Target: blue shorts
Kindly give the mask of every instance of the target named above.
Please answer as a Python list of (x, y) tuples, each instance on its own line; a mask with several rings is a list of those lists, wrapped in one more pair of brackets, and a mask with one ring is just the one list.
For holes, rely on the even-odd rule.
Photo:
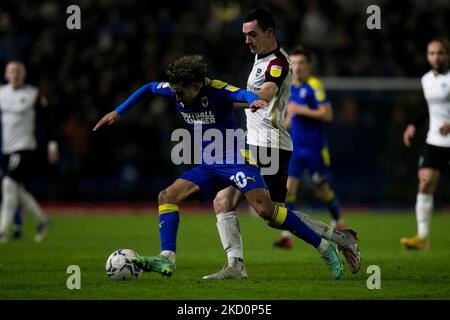
[(288, 176), (291, 177), (301, 178), (303, 170), (308, 170), (309, 174), (312, 178), (313, 184), (320, 184), (331, 179), (330, 164), (330, 158), (328, 148), (326, 146), (321, 149), (295, 148), (290, 159)]
[(215, 196), (217, 192), (231, 185), (232, 186), (240, 190), (244, 194), (251, 190), (259, 188), (267, 189), (266, 185), (258, 167), (250, 164), (232, 164), (210, 165), (202, 164), (182, 174), (179, 178), (182, 179), (187, 180), (199, 186), (202, 192), (204, 198), (208, 198)]

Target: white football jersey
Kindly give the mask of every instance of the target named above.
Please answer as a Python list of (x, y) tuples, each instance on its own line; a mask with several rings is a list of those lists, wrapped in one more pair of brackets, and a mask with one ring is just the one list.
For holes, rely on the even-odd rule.
[(0, 87), (0, 106), (2, 130), (2, 153), (9, 154), (19, 151), (36, 149), (37, 145), (35, 134), (35, 119), (36, 113), (35, 106), (38, 96), (38, 89), (30, 85), (25, 85), (21, 88), (15, 89), (9, 84)]
[(429, 114), (429, 127), (426, 140), (427, 144), (428, 144), (440, 147), (450, 147), (450, 135), (445, 136), (440, 133), (439, 130), (445, 123), (450, 123), (450, 70), (447, 70), (447, 72), (443, 74), (439, 74), (435, 75), (431, 70), (423, 76), (421, 80), (424, 95), (427, 102)]
[(265, 108), (257, 110), (255, 113), (246, 108), (247, 128), (247, 140), (250, 145), (260, 146), (272, 148), (277, 148), (292, 151), (293, 147), (291, 138), (285, 126), (284, 121), (292, 78), (292, 68), (287, 53), (281, 48), (277, 48), (275, 51), (263, 56), (256, 55), (254, 65), (248, 79), (247, 90), (256, 93), (262, 87), (263, 83), (268, 81), (275, 82), (278, 86), (278, 91), (276, 95)]

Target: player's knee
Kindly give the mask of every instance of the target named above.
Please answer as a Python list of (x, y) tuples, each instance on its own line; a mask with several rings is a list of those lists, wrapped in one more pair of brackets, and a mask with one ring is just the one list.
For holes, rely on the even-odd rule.
[(234, 210), (232, 202), (229, 198), (221, 195), (217, 195), (214, 199), (213, 204), (214, 210), (216, 214), (233, 211)]
[(270, 205), (265, 201), (262, 199), (256, 199), (252, 204), (253, 209), (255, 210), (260, 217), (266, 220), (271, 220), (273, 215), (274, 207)]
[(434, 180), (433, 182), (433, 179), (427, 178), (422, 178), (420, 179), (419, 188), (419, 192), (424, 193), (434, 193), (435, 188), (436, 184)]
[(161, 204), (174, 204), (174, 195), (167, 189), (165, 189), (161, 191), (158, 196), (158, 203)]
[(14, 190), (18, 187), (18, 183), (15, 180), (8, 176), (5, 176), (2, 180), (2, 189), (3, 193), (7, 193), (10, 192)]

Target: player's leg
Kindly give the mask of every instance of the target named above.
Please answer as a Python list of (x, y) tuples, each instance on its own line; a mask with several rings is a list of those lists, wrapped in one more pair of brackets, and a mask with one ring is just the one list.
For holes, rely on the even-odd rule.
[(145, 271), (149, 272), (154, 271), (170, 277), (176, 268), (176, 245), (179, 222), (179, 204), (193, 193), (200, 191), (200, 187), (192, 182), (181, 178), (179, 178), (168, 187), (160, 192), (158, 197), (159, 227), (161, 250), (159, 256), (139, 256), (132, 259), (133, 263)]
[[(285, 207), (291, 210), (294, 210), (296, 206), (298, 188), (300, 184), (300, 179), (291, 175), (287, 180), (287, 189), (286, 200), (284, 204)], [(281, 233), (273, 243), (274, 247), (287, 249), (291, 249), (293, 246), (293, 242), (291, 233), (284, 229)]]
[(19, 206), (14, 215), (13, 224), (13, 237), (12, 235), (13, 240), (21, 240), (23, 237), (23, 222), (22, 211), (20, 207), (21, 206)]
[(445, 170), (449, 167), (450, 155), (447, 148), (442, 148), (426, 144), (419, 160), (418, 167), (419, 167), (418, 174), (419, 182), (415, 208), (416, 212), (417, 228), (418, 232), (417, 235), (411, 238), (401, 238), (400, 242), (403, 247), (407, 249), (424, 250), (429, 248), (429, 225), (432, 212), (434, 208), (433, 200), (433, 196), (441, 174)]
[(315, 183), (313, 188), (316, 198), (325, 204), (332, 217), (331, 225), (339, 230), (345, 229), (345, 225), (344, 221), (341, 216), (340, 205), (337, 197), (335, 193), (331, 188), (329, 184), (321, 179), (320, 178), (321, 182)]
[(2, 203), (1, 208), (0, 231), (0, 242), (8, 242), (7, 233), (9, 228), (11, 224), (14, 214), (18, 207), (19, 197), (19, 183), (9, 176), (4, 176), (2, 180)]
[(430, 220), (434, 207), (434, 201), (433, 196), (440, 177), (440, 171), (432, 168), (421, 168), (418, 172), (419, 183), (415, 206), (417, 225), (417, 235), (411, 238), (402, 238), (400, 241), (403, 247), (407, 249), (414, 249), (421, 250), (428, 249), (429, 245), (429, 228)]
[(338, 249), (341, 250), (348, 264), (349, 268), (352, 273), (355, 273), (359, 271), (361, 263), (361, 255), (357, 245), (357, 233), (353, 230), (350, 229), (338, 230), (318, 220), (314, 219), (309, 215), (299, 211), (294, 211), (294, 213), (298, 215), (300, 219), (323, 238), (329, 240), (330, 240), (338, 245)]
[(176, 242), (177, 233), (179, 221), (179, 209), (178, 205), (193, 193), (200, 191), (200, 187), (192, 182), (184, 179), (177, 179), (173, 184), (160, 192), (158, 196), (159, 212), (159, 225), (161, 245), (161, 255), (167, 256), (172, 262), (175, 262)]
[(14, 198), (15, 206), (14, 212), (15, 214), (14, 220), (16, 225), (16, 229), (13, 236), (17, 238), (21, 236), (21, 216), (19, 206), (32, 214), (38, 222), (37, 231), (35, 235), (35, 241), (39, 242), (43, 240), (46, 234), (48, 228), (49, 222), (48, 218), (45, 216), (35, 198), (27, 191), (26, 191), (24, 186), (29, 179), (32, 173), (33, 167), (35, 163), (35, 157), (36, 153), (32, 151), (23, 151), (11, 155), (8, 160), (7, 175), (11, 180), (4, 181), (5, 185), (6, 202), (8, 202), (10, 195)]
[(286, 183), (287, 187), (287, 192), (286, 196), (285, 207), (291, 210), (295, 210), (296, 208), (296, 203), (297, 199), (298, 189), (300, 185), (300, 178), (299, 178), (295, 176), (289, 176)]
[(305, 160), (306, 166), (312, 174), (311, 178), (313, 185), (313, 189), (316, 197), (324, 203), (327, 207), (332, 216), (331, 227), (317, 220), (313, 221), (311, 217), (303, 213), (297, 212), (302, 218), (308, 224), (322, 236), (333, 241), (338, 244), (339, 249), (343, 252), (352, 273), (359, 272), (361, 261), (361, 255), (356, 243), (357, 239), (357, 234), (352, 230), (346, 229), (341, 215), (339, 202), (336, 195), (330, 186), (328, 181), (331, 179), (330, 158), (327, 146), (318, 151), (312, 151)]
[(247, 274), (244, 262), (242, 241), (239, 220), (236, 214), (236, 209), (238, 205), (242, 200), (243, 196), (241, 192), (233, 187), (231, 186), (219, 191), (213, 201), (214, 209), (217, 219), (217, 227), (222, 245), (227, 255), (228, 264), (218, 272), (216, 273), (204, 276), (203, 279), (243, 279), (247, 278)]
[[(222, 244), (227, 254), (229, 264), (217, 273), (205, 276), (204, 279), (214, 279), (219, 278), (223, 279), (234, 278), (246, 278), (247, 276), (243, 259), (242, 239), (239, 226), (239, 221), (236, 212), (237, 205), (242, 201), (243, 197), (242, 193), (238, 190), (230, 186), (217, 194), (214, 200), (214, 207), (218, 220), (217, 225)], [(285, 182), (287, 178), (289, 161), (291, 155), (290, 151), (278, 149), (271, 149), (270, 152), (271, 159), (278, 159), (278, 169), (276, 175), (267, 175), (264, 179), (274, 201), (278, 201), (283, 203), (286, 197), (286, 189)], [(263, 164), (258, 162), (259, 167), (270, 166), (275, 163), (269, 163)], [(260, 147), (255, 150), (258, 155), (262, 152)], [(268, 150), (264, 149), (264, 155), (269, 155)], [(274, 152), (278, 153), (275, 157)], [(292, 239), (288, 240), (292, 243)]]
[(38, 203), (32, 194), (27, 191), (23, 186), (20, 186), (19, 191), (19, 201), (21, 205), (26, 211), (31, 213), (38, 222), (37, 232), (36, 233), (34, 239), (37, 242), (42, 242), (46, 235), (49, 225), (49, 219), (46, 217)]
[(313, 185), (313, 190), (317, 199), (324, 203), (331, 215), (332, 219), (330, 224), (335, 227), (341, 230), (345, 228), (344, 222), (341, 216), (340, 206), (337, 195), (335, 193), (331, 188), (329, 183), (331, 179), (331, 163), (328, 146), (325, 146), (320, 149), (311, 149), (305, 159), (306, 166), (311, 174), (311, 178)]
[(248, 191), (244, 195), (251, 205), (260, 216), (271, 224), (283, 229), (289, 230), (293, 234), (311, 245), (318, 250), (325, 261), (332, 275), (336, 279), (340, 279), (344, 274), (343, 266), (336, 247), (334, 243), (323, 238), (305, 223), (299, 216), (289, 209), (275, 205), (271, 200), (265, 189), (260, 188)]
[(198, 166), (182, 174), (172, 185), (160, 192), (158, 197), (159, 207), (159, 221), (161, 248), (161, 254), (157, 256), (140, 256), (132, 259), (133, 263), (145, 271), (155, 271), (170, 277), (175, 270), (176, 255), (176, 242), (179, 219), (179, 210), (178, 205), (192, 194), (201, 191), (204, 197), (208, 197), (226, 186), (209, 165), (198, 165)]
[[(302, 169), (302, 164), (301, 157), (295, 152), (289, 152), (284, 150), (280, 150), (280, 169), (278, 174), (274, 176), (264, 177), (272, 199), (277, 205), (284, 206), (290, 210), (294, 210), (296, 206), (298, 190)], [(284, 229), (279, 236), (275, 240), (273, 244), (275, 248), (289, 249), (293, 248), (294, 243), (290, 232)]]

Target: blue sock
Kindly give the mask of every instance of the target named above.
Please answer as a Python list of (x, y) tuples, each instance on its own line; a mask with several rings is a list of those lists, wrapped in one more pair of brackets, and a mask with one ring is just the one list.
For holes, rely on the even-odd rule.
[(22, 218), (22, 214), (20, 209), (17, 209), (14, 216), (14, 223), (13, 221), (14, 227), (15, 225), (17, 229), (21, 229), (22, 227), (23, 222)]
[(285, 206), (287, 209), (292, 211), (295, 210), (296, 204), (295, 206), (295, 202), (290, 202), (286, 201), (285, 204)]
[(321, 236), (318, 234), (307, 225), (292, 211), (286, 208), (277, 206), (276, 205), (274, 214), (272, 218), (272, 222), (295, 235), (316, 248), (320, 245), (321, 240)]
[(168, 204), (159, 205), (159, 226), (161, 247), (162, 251), (167, 250), (171, 251), (176, 252), (176, 244), (177, 234), (179, 222), (179, 209), (177, 205)]

